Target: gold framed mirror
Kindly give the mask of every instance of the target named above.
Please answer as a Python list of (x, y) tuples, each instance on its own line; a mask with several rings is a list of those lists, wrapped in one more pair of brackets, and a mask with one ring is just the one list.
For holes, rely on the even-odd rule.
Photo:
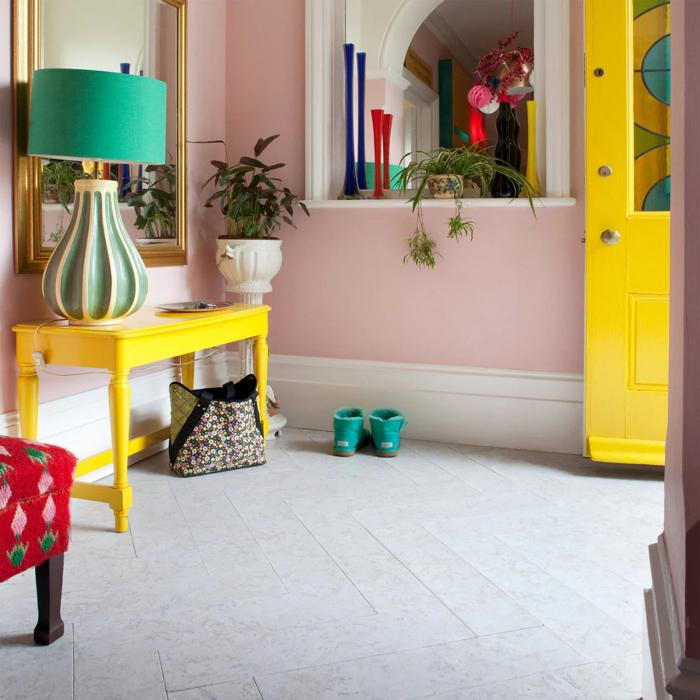
[[(14, 0), (13, 5), (13, 80), (15, 111), (14, 146), (14, 235), (15, 269), (21, 273), (41, 272), (70, 221), (75, 179), (93, 174), (98, 167), (98, 177), (118, 179), (121, 211), (126, 226), (147, 266), (185, 265), (187, 261), (186, 145), (186, 0), (29, 0)], [(168, 86), (166, 141), (167, 162), (162, 166), (77, 163), (26, 156), (33, 71), (43, 67), (110, 70), (140, 74), (165, 81)]]

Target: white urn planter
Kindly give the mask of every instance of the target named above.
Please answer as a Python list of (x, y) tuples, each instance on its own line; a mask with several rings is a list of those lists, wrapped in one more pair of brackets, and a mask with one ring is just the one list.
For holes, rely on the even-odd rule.
[[(263, 304), (263, 294), (272, 292), (271, 280), (280, 272), (283, 258), (280, 239), (241, 239), (219, 238), (217, 244), (217, 265), (226, 281), (226, 290), (237, 294), (241, 303), (252, 304)], [(242, 341), (239, 345), (241, 367), (240, 371), (242, 376), (252, 372), (252, 341)], [(287, 422), (284, 416), (278, 413), (269, 417), (268, 430), (268, 437), (277, 436)], [(271, 388), (258, 387), (259, 392), (267, 390), (269, 396)]]
[(259, 300), (255, 301), (244, 300), (244, 303), (262, 303), (262, 294), (272, 292), (271, 281), (278, 273), (281, 268), (283, 258), (281, 248), (282, 241), (278, 239), (237, 239), (219, 238), (217, 252), (217, 264), (226, 281), (226, 290), (243, 295), (254, 294), (259, 296)]

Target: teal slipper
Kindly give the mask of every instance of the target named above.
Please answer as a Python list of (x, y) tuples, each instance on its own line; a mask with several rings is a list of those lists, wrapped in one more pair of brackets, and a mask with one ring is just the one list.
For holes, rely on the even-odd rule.
[(400, 433), (407, 423), (405, 416), (397, 410), (388, 408), (380, 408), (372, 411), (369, 417), (373, 444), (374, 443), (376, 454), (381, 457), (393, 457), (398, 454), (400, 447)]
[(354, 455), (358, 449), (369, 443), (369, 431), (364, 428), (365, 412), (363, 408), (349, 407), (337, 409), (334, 415), (334, 452), (335, 456), (348, 457)]

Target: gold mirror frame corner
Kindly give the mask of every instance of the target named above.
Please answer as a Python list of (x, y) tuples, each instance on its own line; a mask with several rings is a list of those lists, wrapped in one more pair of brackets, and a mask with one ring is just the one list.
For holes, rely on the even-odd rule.
[[(19, 273), (38, 273), (43, 271), (53, 249), (42, 246), (41, 198), (40, 187), (40, 159), (26, 155), (32, 75), (39, 62), (41, 0), (12, 0), (12, 76), (14, 115), (13, 136), (13, 231), (15, 271)], [(177, 10), (177, 45), (178, 49), (177, 70), (178, 83), (177, 90), (177, 243), (157, 250), (138, 248), (146, 267), (187, 265), (187, 151), (186, 147), (187, 43), (187, 0), (161, 0)]]

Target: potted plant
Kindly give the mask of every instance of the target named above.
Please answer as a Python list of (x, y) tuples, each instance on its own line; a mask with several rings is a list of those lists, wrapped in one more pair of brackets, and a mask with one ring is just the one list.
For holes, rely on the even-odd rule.
[(211, 161), (216, 171), (205, 183), (214, 182), (216, 189), (206, 201), (205, 206), (211, 207), (217, 204), (226, 220), (227, 234), (218, 239), (217, 264), (227, 281), (227, 291), (243, 293), (266, 293), (272, 290), (270, 282), (279, 271), (282, 261), (281, 240), (272, 235), (284, 222), (294, 227), (293, 216), (297, 207), (309, 216), (307, 206), (288, 188), (281, 185), (281, 179), (271, 176), (272, 172), (285, 167), (284, 163), (266, 164), (259, 160), (262, 153), (279, 135), (257, 140), (252, 157), (243, 156), (233, 165), (217, 160)]
[[(418, 160), (409, 160), (398, 175), (398, 182), (404, 194), (411, 188), (415, 188), (413, 195), (408, 199), (417, 215), (417, 225), (415, 233), (409, 239), (409, 251), (403, 262), (411, 260), (419, 267), (434, 267), (436, 263), (437, 245), (425, 228), (422, 206), (426, 188), (435, 198), (454, 199), (455, 205), (454, 213), (448, 220), (448, 238), (458, 240), (464, 236), (474, 237), (474, 222), (463, 217), (462, 199), (466, 196), (474, 197), (489, 191), (490, 184), (497, 173), (511, 181), (517, 192), (525, 192), (534, 216), (534, 207), (532, 197), (535, 193), (529, 181), (517, 170), (501, 162), (482, 148), (471, 146), (463, 146), (456, 148), (440, 148), (428, 153), (420, 151)], [(408, 154), (402, 159), (402, 163), (411, 156)]]
[(68, 205), (73, 202), (75, 194), (74, 183), (76, 179), (84, 178), (88, 176), (83, 170), (81, 164), (75, 161), (61, 160), (48, 160), (43, 162), (41, 168), (42, 202), (49, 204), (61, 204), (65, 210), (69, 212)]
[(146, 238), (138, 242), (145, 244), (175, 239), (176, 233), (176, 214), (177, 210), (176, 189), (176, 168), (173, 162), (160, 165), (148, 165), (145, 169), (145, 174), (131, 180), (131, 186), (133, 190), (126, 196), (126, 203), (136, 211), (135, 227), (144, 232)]

